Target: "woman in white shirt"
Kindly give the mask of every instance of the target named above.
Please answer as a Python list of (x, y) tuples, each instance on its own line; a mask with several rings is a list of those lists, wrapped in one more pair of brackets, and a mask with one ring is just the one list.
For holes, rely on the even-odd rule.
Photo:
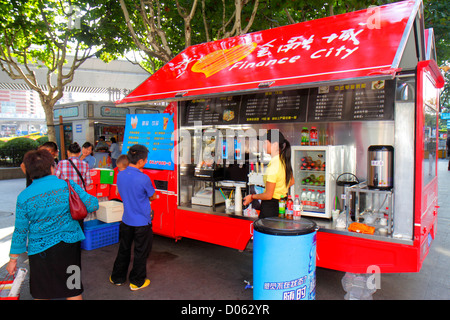
[(121, 154), (120, 151), (118, 144), (117, 145), (116, 140), (113, 136), (110, 140), (111, 142), (109, 149), (111, 156), (112, 164), (112, 168), (115, 168), (117, 159), (120, 155)]

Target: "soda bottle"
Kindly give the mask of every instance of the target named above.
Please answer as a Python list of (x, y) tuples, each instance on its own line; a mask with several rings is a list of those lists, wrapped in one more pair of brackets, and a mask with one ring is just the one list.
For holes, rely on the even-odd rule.
[(300, 220), (301, 216), (302, 206), (301, 208), (301, 203), (299, 197), (299, 195), (295, 195), (295, 197), (293, 207), (293, 219), (296, 220)]
[(311, 190), (310, 201), (310, 208), (313, 209), (317, 209), (316, 192), (313, 190)]
[(309, 144), (312, 146), (317, 146), (318, 144), (318, 132), (316, 127), (311, 127), (310, 133), (310, 137)]
[(306, 208), (307, 196), (307, 194), (306, 189), (302, 189), (301, 198), (301, 204), (302, 204), (304, 208)]
[(325, 192), (323, 191), (321, 191), (319, 195), (318, 202), (318, 208), (319, 210), (323, 210), (325, 207), (325, 198), (323, 193)]
[(307, 127), (303, 127), (301, 133), (301, 145), (304, 146), (308, 146), (309, 144), (309, 132)]
[(316, 197), (316, 205), (317, 209), (321, 209), (319, 207), (319, 202), (322, 197), (322, 192), (324, 191), (317, 190)]
[(286, 203), (285, 198), (281, 198), (279, 201), (279, 212), (278, 217), (283, 218), (285, 217), (286, 207)]
[(312, 193), (311, 189), (308, 189), (307, 193), (306, 194), (306, 200), (305, 205), (306, 209), (310, 209), (311, 207), (311, 197)]
[(285, 212), (286, 219), (292, 220), (293, 218), (293, 206), (294, 204), (291, 195), (289, 195), (286, 204), (286, 214)]

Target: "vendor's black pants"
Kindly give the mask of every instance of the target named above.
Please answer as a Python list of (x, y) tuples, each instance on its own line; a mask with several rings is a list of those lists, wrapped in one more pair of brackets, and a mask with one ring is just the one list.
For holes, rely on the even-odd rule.
[(279, 200), (277, 199), (273, 199), (269, 200), (263, 200), (261, 201), (261, 205), (259, 217), (260, 219), (270, 217), (276, 217), (278, 216), (279, 208)]
[(129, 226), (122, 222), (121, 221), (119, 232), (119, 250), (114, 265), (113, 271), (111, 275), (111, 280), (115, 283), (124, 283), (127, 277), (127, 273), (131, 257), (131, 248), (134, 241), (134, 251), (133, 266), (129, 276), (130, 283), (131, 283), (139, 287), (144, 284), (146, 277), (146, 265), (148, 257), (152, 247), (153, 236), (152, 225), (137, 227)]

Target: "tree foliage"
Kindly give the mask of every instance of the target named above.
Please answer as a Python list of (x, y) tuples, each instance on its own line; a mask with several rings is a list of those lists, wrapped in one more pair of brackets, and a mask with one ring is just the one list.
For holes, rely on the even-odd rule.
[[(64, 1), (54, 0), (0, 0), (0, 10), (2, 14), (0, 18), (0, 68), (14, 80), (19, 79), (24, 81), (30, 88), (38, 93), (45, 112), (50, 138), (54, 140), (55, 136), (53, 121), (53, 106), (63, 95), (65, 86), (72, 81), (76, 70), (90, 57), (99, 56), (106, 60), (111, 59), (124, 52), (119, 50), (116, 41), (105, 41), (102, 22), (105, 14), (105, 6), (97, 5), (95, 1), (75, 0)], [(37, 74), (37, 69), (45, 70), (45, 82), (39, 81)]]

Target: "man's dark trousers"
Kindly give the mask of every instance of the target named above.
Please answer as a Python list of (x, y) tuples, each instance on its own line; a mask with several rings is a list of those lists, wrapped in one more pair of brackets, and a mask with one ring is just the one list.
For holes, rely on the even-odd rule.
[(133, 266), (129, 276), (130, 283), (131, 283), (139, 287), (144, 284), (146, 277), (146, 267), (147, 259), (152, 248), (153, 236), (152, 225), (143, 226), (139, 227), (129, 226), (122, 222), (121, 221), (119, 232), (119, 250), (114, 265), (113, 271), (111, 275), (111, 280), (115, 283), (125, 283), (131, 256), (131, 248), (134, 241), (134, 251)]

